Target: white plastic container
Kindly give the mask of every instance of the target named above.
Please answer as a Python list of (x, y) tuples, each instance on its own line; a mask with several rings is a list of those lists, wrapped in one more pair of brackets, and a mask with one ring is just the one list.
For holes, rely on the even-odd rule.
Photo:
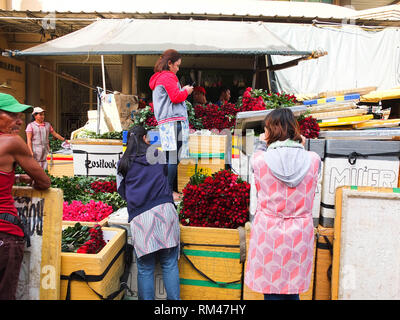
[[(321, 207), (321, 225), (325, 227), (333, 227), (335, 215), (335, 196), (336, 188), (340, 186), (359, 186), (388, 187), (392, 188), (397, 187), (399, 171), (399, 157), (394, 154), (400, 152), (400, 141), (379, 141), (357, 140), (326, 140), (326, 151), (324, 163), (324, 172), (322, 182)], [(354, 153), (357, 152), (358, 156)]]

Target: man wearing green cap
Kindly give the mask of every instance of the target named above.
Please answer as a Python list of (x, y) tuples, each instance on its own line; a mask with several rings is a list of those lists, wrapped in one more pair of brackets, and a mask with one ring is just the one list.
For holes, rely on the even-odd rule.
[[(33, 157), (26, 143), (18, 134), (23, 122), (21, 118), (24, 112), (32, 112), (33, 107), (26, 105), (20, 104), (14, 97), (8, 94), (0, 93), (0, 300), (11, 300), (15, 299), (20, 269), (24, 252), (24, 229), (18, 216), (18, 212), (14, 205), (14, 200), (11, 193), (14, 182), (19, 182), (32, 183), (32, 186), (37, 189), (46, 189), (50, 187), (50, 180), (44, 171)], [(21, 166), (27, 174), (21, 175), (15, 175), (15, 168), (17, 164)]]

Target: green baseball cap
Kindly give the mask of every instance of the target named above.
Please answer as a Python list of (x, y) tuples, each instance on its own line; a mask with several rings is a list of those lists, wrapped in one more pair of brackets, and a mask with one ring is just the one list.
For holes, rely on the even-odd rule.
[(21, 104), (11, 95), (3, 93), (0, 93), (0, 110), (1, 110), (14, 113), (25, 112), (32, 112), (33, 108), (32, 106)]

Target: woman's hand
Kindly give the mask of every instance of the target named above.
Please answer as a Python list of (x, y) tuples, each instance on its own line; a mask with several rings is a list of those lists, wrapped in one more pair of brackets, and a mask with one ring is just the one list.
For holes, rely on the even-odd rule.
[(302, 134), (301, 136), (302, 142), (300, 143), (304, 146), (305, 146), (306, 140), (306, 139)]
[(182, 88), (185, 89), (188, 93), (189, 96), (193, 91), (193, 87), (189, 85), (187, 85)]
[(29, 175), (25, 174), (18, 174), (20, 175), (16, 175), (16, 182), (28, 184), (28, 185), (32, 183), (32, 179)]
[(266, 138), (265, 133), (261, 133), (259, 136), (259, 140), (262, 141), (264, 141), (266, 144), (267, 142)]

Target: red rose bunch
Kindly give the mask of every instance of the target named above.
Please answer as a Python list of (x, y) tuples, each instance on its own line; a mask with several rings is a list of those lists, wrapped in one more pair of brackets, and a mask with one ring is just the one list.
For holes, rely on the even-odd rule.
[(228, 170), (222, 170), (210, 176), (206, 177), (197, 184), (189, 182), (183, 190), (183, 195), (182, 206), (179, 214), (182, 225), (195, 226), (225, 228), (236, 228), (245, 224), (249, 218), (248, 206), (250, 201), (249, 196), (250, 190), (250, 186), (247, 182), (243, 181), (235, 174)]
[(248, 87), (245, 91), (242, 98), (241, 102), (242, 104), (241, 111), (252, 111), (263, 110), (267, 109), (265, 104), (262, 96), (253, 97), (252, 92), (252, 88)]
[(202, 125), (204, 129), (212, 130), (213, 129), (222, 130), (226, 128), (230, 128), (229, 129), (235, 125), (235, 117), (237, 112), (239, 111), (234, 104), (228, 103), (221, 106), (216, 105), (211, 103), (207, 105), (198, 105), (194, 106), (195, 116), (198, 118), (202, 119)]
[(69, 205), (66, 201), (63, 204), (63, 221), (78, 221), (97, 222), (102, 220), (109, 216), (113, 211), (113, 207), (100, 201), (96, 202), (94, 200), (90, 200), (87, 204), (84, 204), (80, 201), (73, 200)]
[(116, 181), (96, 181), (91, 183), (91, 188), (94, 192), (95, 193), (100, 193), (98, 192), (105, 193), (112, 193), (117, 191), (117, 186)]
[(137, 110), (134, 117), (134, 125), (140, 125), (147, 129), (154, 129), (157, 125), (158, 124), (155, 118), (154, 113), (154, 108), (153, 103), (149, 103), (149, 105)]
[(145, 100), (141, 99), (139, 99), (138, 105), (138, 109), (142, 109), (146, 107), (146, 103)]
[(103, 233), (100, 225), (95, 225), (93, 228), (89, 229), (90, 239), (83, 244), (76, 252), (78, 253), (95, 254), (96, 254), (101, 251), (101, 250), (106, 244), (103, 237)]
[(310, 139), (314, 138), (318, 138), (320, 130), (320, 128), (318, 124), (316, 119), (310, 116), (298, 120), (299, 125), (301, 134), (305, 137)]

